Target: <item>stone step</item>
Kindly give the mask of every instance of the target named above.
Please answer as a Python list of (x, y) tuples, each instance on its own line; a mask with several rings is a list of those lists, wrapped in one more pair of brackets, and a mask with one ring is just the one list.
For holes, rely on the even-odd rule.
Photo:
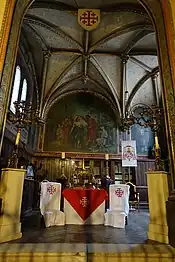
[(43, 262), (47, 261), (52, 262), (75, 262), (73, 261), (80, 262), (132, 262), (136, 261), (143, 262), (171, 262), (175, 261), (175, 249), (168, 245), (160, 244), (129, 244), (131, 245), (123, 244), (91, 244), (86, 244), (80, 243), (76, 244), (66, 243), (55, 243), (35, 244), (37, 243), (29, 244), (31, 243), (24, 244), (22, 243), (18, 244), (9, 242), (0, 245), (0, 261), (11, 262), (16, 261), (31, 262), (36, 262), (38, 261)]

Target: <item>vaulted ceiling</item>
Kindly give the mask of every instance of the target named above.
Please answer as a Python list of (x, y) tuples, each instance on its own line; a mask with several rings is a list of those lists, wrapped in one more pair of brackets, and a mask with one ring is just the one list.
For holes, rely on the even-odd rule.
[[(122, 116), (125, 109), (140, 103), (149, 105), (158, 103), (161, 95), (160, 81), (156, 45), (156, 37), (152, 24), (148, 15), (140, 4), (135, 0), (86, 0), (38, 1), (33, 3), (25, 15), (22, 27), (20, 46), (30, 54), (30, 58), (39, 92), (40, 102), (40, 108), (43, 113), (47, 112), (52, 104), (66, 95), (77, 92), (88, 92), (100, 97), (109, 103), (112, 109)], [(77, 14), (78, 8), (100, 8), (101, 12), (101, 21), (97, 28), (89, 32), (84, 30), (78, 23)]]

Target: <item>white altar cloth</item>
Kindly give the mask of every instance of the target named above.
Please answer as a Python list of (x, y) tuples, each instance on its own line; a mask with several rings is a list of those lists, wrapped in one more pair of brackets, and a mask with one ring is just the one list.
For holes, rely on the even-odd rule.
[(105, 214), (105, 216), (104, 214), (105, 220), (104, 225), (107, 226), (111, 226), (119, 228), (124, 228), (125, 226), (125, 219), (129, 212), (129, 191), (130, 187), (129, 186), (124, 184), (119, 184), (121, 185), (110, 185), (109, 188), (109, 208)]
[(128, 215), (129, 211), (129, 189), (130, 189), (129, 185), (123, 184), (119, 184), (121, 185), (110, 185), (109, 188), (109, 209), (112, 210), (123, 212), (124, 212), (126, 216)]
[(65, 215), (64, 213), (60, 211), (61, 191), (61, 185), (60, 183), (50, 182), (42, 182), (41, 185), (40, 205), (41, 214), (43, 215), (45, 222), (46, 227), (58, 225), (64, 225), (65, 223)]
[(61, 185), (60, 183), (50, 182), (42, 182), (41, 185), (40, 205), (41, 214), (44, 211), (60, 210), (61, 192)]
[(77, 225), (85, 224), (90, 225), (88, 224), (93, 224), (97, 225), (104, 224), (104, 220), (105, 206), (105, 201), (99, 206), (94, 211), (85, 221), (81, 218), (75, 210), (65, 198), (64, 200), (64, 211), (66, 219), (65, 223), (68, 224), (79, 224)]

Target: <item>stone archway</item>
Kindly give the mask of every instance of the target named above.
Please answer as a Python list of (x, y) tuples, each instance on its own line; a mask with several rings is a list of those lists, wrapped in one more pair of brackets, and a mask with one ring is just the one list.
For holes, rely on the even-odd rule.
[[(170, 53), (168, 51), (166, 31), (163, 15), (162, 6), (158, 0), (138, 0), (145, 8), (151, 17), (154, 25), (157, 36), (157, 40), (160, 63), (162, 79), (163, 92), (164, 104), (164, 108), (166, 123), (166, 134), (168, 139), (169, 147), (169, 153), (171, 161), (172, 187), (174, 187), (174, 183), (175, 157), (174, 153), (175, 143), (175, 108), (174, 110), (175, 99), (173, 79), (172, 75), (171, 66), (172, 61), (169, 60)], [(30, 4), (31, 4), (35, 1), (27, 0), (18, 0), (16, 6), (12, 23), (7, 50), (4, 66), (1, 85), (0, 94), (1, 99), (0, 100), (0, 122), (1, 144), (2, 146), (3, 137), (5, 128), (9, 99), (12, 83), (12, 76), (14, 71), (14, 67), (16, 59), (20, 30), (24, 14)]]
[[(157, 43), (159, 58), (160, 72), (161, 72), (163, 92), (163, 102), (166, 130), (167, 141), (169, 150), (170, 162), (171, 180), (172, 184), (172, 188), (174, 188), (175, 174), (175, 163), (174, 159), (175, 155), (175, 131), (174, 127), (175, 119), (175, 111), (174, 107), (175, 101), (174, 85), (172, 73), (173, 64), (170, 57), (175, 55), (168, 48), (168, 43), (172, 40), (167, 38), (167, 32), (168, 28), (166, 28), (167, 24), (166, 23), (170, 24), (169, 17), (165, 16), (165, 11), (168, 7), (167, 8), (168, 3), (161, 4), (159, 0), (155, 1), (138, 0), (144, 7), (150, 16), (152, 20), (156, 33), (157, 39)], [(164, 7), (164, 12), (162, 11)]]

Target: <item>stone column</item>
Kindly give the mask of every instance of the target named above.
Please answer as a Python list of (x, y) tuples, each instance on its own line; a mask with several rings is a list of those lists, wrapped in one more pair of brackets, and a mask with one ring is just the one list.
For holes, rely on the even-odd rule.
[(121, 72), (122, 86), (122, 90), (121, 94), (122, 98), (122, 114), (124, 118), (125, 112), (125, 107), (128, 93), (127, 88), (126, 69), (127, 71), (127, 62), (129, 58), (129, 56), (127, 55), (121, 55), (121, 64), (122, 62), (121, 68)]
[(166, 202), (168, 199), (168, 193), (169, 195), (168, 186), (167, 173), (163, 171), (150, 171), (148, 172), (147, 172), (148, 194), (149, 202), (150, 220), (148, 232), (148, 239), (168, 244), (169, 243), (168, 234), (167, 216), (166, 209)]
[(152, 82), (154, 89), (155, 96), (156, 104), (159, 105), (159, 90), (158, 85), (158, 81), (157, 77), (158, 79), (158, 74), (154, 74), (152, 77)]
[(42, 121), (38, 127), (38, 138), (37, 151), (43, 151), (44, 142), (45, 128), (45, 123), (43, 120), (43, 123)]
[(51, 55), (50, 51), (44, 51), (43, 54), (44, 60), (42, 74), (42, 82), (41, 91), (40, 104), (39, 109), (40, 117), (42, 116), (43, 104), (45, 93), (46, 84), (47, 76), (47, 72), (49, 65), (49, 63)]
[(2, 200), (2, 207), (0, 217), (0, 243), (17, 239), (22, 237), (21, 228), (20, 217), (21, 211), (22, 197), (23, 191), (24, 175), (26, 171), (27, 170), (21, 169), (15, 169), (5, 168), (7, 169), (2, 169), (2, 176), (0, 186), (0, 197)]

